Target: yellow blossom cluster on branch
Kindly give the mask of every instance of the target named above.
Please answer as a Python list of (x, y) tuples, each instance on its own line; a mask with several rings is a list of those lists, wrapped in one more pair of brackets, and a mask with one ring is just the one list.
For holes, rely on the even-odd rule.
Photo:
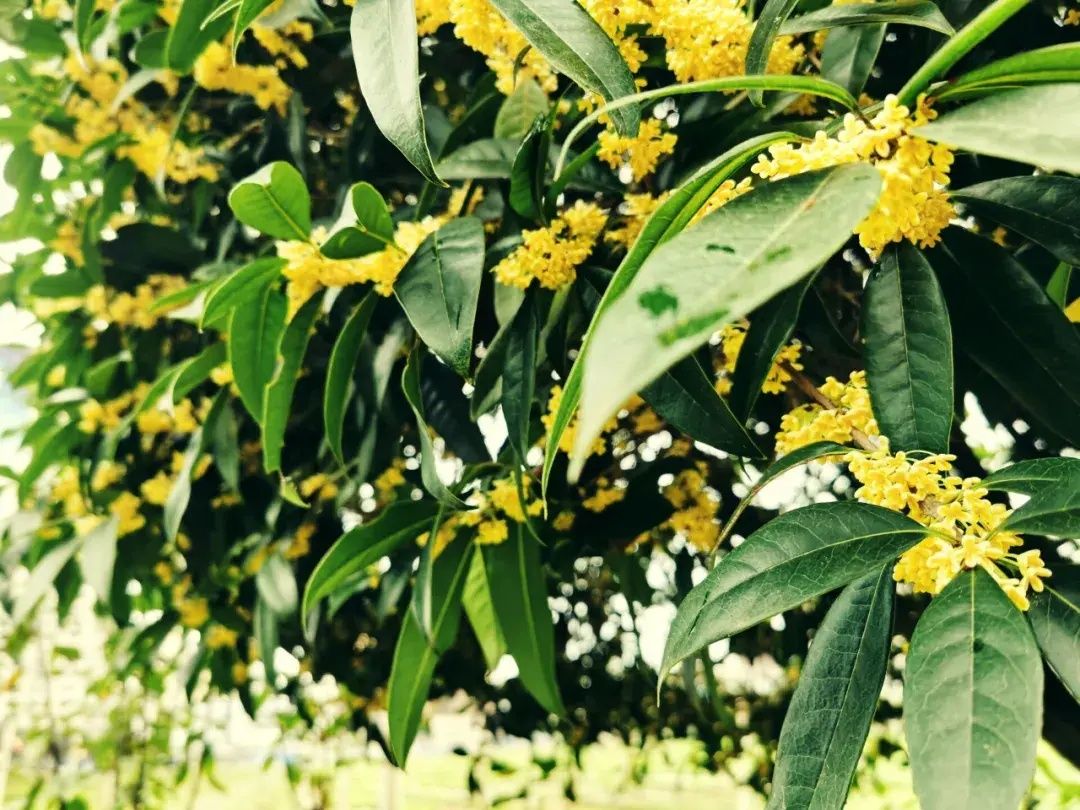
[(607, 216), (603, 209), (594, 203), (579, 200), (553, 220), (549, 226), (522, 232), (523, 243), (493, 268), (497, 282), (525, 290), (535, 279), (544, 289), (557, 290), (575, 281), (577, 267), (587, 259), (607, 221)]
[(990, 502), (979, 478), (962, 478), (951, 473), (954, 456), (942, 454), (912, 459), (903, 452), (893, 454), (883, 449), (870, 452), (853, 451), (846, 456), (851, 474), (863, 485), (854, 493), (859, 500), (902, 512), (935, 532), (903, 554), (894, 570), (894, 579), (911, 585), (916, 592), (937, 594), (962, 570), (981, 567), (990, 574), (1017, 608), (1028, 610), (1028, 591), (1041, 592), (1044, 587), (1042, 579), (1051, 575), (1037, 549), (1018, 553), (1013, 550), (1022, 544), (1021, 537), (999, 529), (1011, 511), (1003, 504)]
[[(736, 365), (744, 343), (749, 323), (745, 319), (725, 325), (720, 332), (720, 351), (716, 358), (717, 374), (715, 385), (717, 392), (724, 396), (730, 394)], [(800, 361), (802, 346), (796, 339), (780, 349), (762, 385), (762, 393), (779, 394), (784, 392), (792, 379), (791, 370), (800, 371), (804, 368)]]
[(915, 135), (913, 130), (933, 119), (936, 114), (921, 98), (913, 114), (891, 94), (870, 122), (850, 113), (845, 116), (841, 130), (833, 137), (820, 130), (813, 140), (802, 144), (783, 143), (773, 145), (751, 168), (758, 177), (776, 180), (811, 170), (860, 161), (871, 162), (878, 170), (884, 184), (876, 207), (854, 230), (864, 248), (875, 258), (888, 244), (905, 239), (922, 247), (934, 246), (955, 214), (946, 192), (953, 155), (947, 146), (931, 143)]
[(634, 181), (640, 181), (654, 172), (662, 158), (673, 153), (677, 139), (673, 133), (663, 131), (662, 122), (653, 117), (641, 123), (637, 134), (633, 136), (623, 136), (609, 128), (599, 134), (599, 143), (598, 158), (616, 169), (626, 165)]
[(845, 384), (830, 376), (820, 388), (821, 394), (831, 403), (831, 407), (817, 402), (802, 405), (784, 415), (776, 435), (776, 454), (781, 456), (814, 442), (825, 441), (848, 443), (859, 437), (873, 437), (877, 447), (887, 450), (887, 440), (881, 436), (876, 420), (873, 415), (864, 371), (854, 371)]

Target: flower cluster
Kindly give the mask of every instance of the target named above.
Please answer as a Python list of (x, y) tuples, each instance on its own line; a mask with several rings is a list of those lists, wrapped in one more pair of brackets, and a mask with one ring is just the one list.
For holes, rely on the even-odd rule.
[[(735, 369), (749, 326), (746, 319), (724, 325), (720, 332), (719, 337), (720, 351), (716, 358), (716, 372), (715, 389), (723, 396), (728, 395), (731, 391)], [(797, 339), (780, 348), (762, 385), (761, 392), (771, 394), (782, 394), (792, 380), (791, 370), (800, 371), (804, 368), (800, 361), (803, 346)]]
[[(509, 538), (509, 522), (524, 523), (530, 518), (539, 516), (543, 511), (543, 501), (530, 497), (531, 479), (521, 479), (521, 494), (513, 477), (493, 480), (486, 491), (472, 493), (467, 500), (471, 510), (454, 513), (440, 522), (435, 535), (433, 554), (437, 556), (464, 530), (470, 530), (471, 537), (477, 544), (484, 545), (500, 544)], [(430, 540), (430, 531), (418, 536), (417, 543), (423, 546)]]
[[(951, 473), (954, 456), (942, 454), (913, 459), (903, 452), (891, 454), (885, 449), (870, 452), (853, 451), (846, 456), (851, 474), (863, 485), (854, 493), (859, 500), (904, 513), (935, 532), (902, 555), (894, 570), (894, 579), (911, 585), (916, 592), (937, 594), (962, 570), (981, 567), (993, 577), (1017, 608), (1028, 610), (1028, 591), (1043, 591), (1043, 578), (1050, 576), (1038, 550), (1013, 551), (1023, 543), (1019, 536), (999, 529), (1010, 513), (1006, 505), (989, 501), (979, 478), (962, 478)], [(1015, 576), (1002, 569), (1006, 565)]]
[(855, 439), (872, 439), (880, 449), (887, 449), (887, 440), (881, 436), (872, 409), (864, 371), (854, 371), (845, 384), (830, 376), (820, 388), (821, 394), (831, 403), (831, 407), (821, 403), (810, 403), (802, 405), (784, 415), (776, 435), (776, 454), (781, 456), (814, 442), (825, 441), (848, 443)]
[(95, 319), (111, 324), (127, 327), (133, 326), (142, 329), (152, 329), (167, 312), (167, 308), (151, 309), (160, 298), (185, 288), (186, 282), (182, 277), (164, 274), (152, 274), (131, 293), (116, 291), (99, 284), (87, 290), (82, 308)]
[(221, 41), (210, 44), (195, 62), (193, 77), (199, 86), (211, 91), (223, 91), (251, 97), (259, 108), (266, 110), (273, 108), (283, 116), (291, 94), (291, 88), (281, 79), (277, 67), (270, 65), (250, 65), (236, 63), (233, 59), (230, 47)]
[(673, 133), (663, 131), (661, 121), (653, 118), (642, 122), (636, 136), (623, 136), (609, 128), (600, 133), (597, 157), (616, 169), (626, 165), (634, 181), (640, 181), (654, 172), (661, 158), (674, 152), (677, 139)]
[(767, 155), (761, 155), (751, 169), (759, 177), (776, 180), (806, 171), (867, 160), (877, 168), (883, 181), (883, 189), (875, 209), (854, 229), (862, 245), (874, 257), (889, 244), (906, 239), (923, 247), (935, 245), (955, 213), (944, 188), (948, 184), (953, 155), (949, 147), (932, 144), (914, 134), (913, 130), (933, 119), (936, 114), (921, 98), (913, 114), (891, 94), (870, 123), (849, 112), (840, 130), (833, 138), (819, 130), (813, 140), (802, 144), (781, 143), (771, 146)]
[(706, 478), (707, 466), (699, 461), (694, 468), (681, 471), (670, 485), (663, 488), (663, 494), (676, 510), (660, 528), (668, 528), (685, 539), (689, 544), (699, 551), (707, 553), (712, 551), (718, 540), (721, 527), (717, 515), (720, 505), (720, 495), (709, 486)]
[(553, 220), (549, 226), (522, 232), (523, 243), (493, 268), (497, 282), (525, 290), (535, 279), (545, 289), (557, 290), (573, 282), (576, 277), (576, 268), (588, 258), (607, 220), (607, 214), (596, 204), (579, 200)]

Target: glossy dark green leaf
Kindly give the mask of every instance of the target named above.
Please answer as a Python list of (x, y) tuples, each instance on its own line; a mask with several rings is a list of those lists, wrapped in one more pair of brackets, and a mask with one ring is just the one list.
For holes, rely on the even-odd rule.
[(535, 298), (527, 296), (508, 328), (502, 374), (501, 401), (508, 432), (508, 441), (516, 456), (519, 464), (525, 465), (530, 445), (530, 415), (534, 397), (537, 360), (537, 350), (540, 328)]
[(244, 33), (266, 9), (273, 4), (273, 0), (240, 0), (237, 9), (232, 28), (232, 45), (234, 58)]
[(862, 329), (867, 382), (874, 413), (882, 433), (889, 438), (890, 449), (897, 451), (923, 450), (938, 453), (948, 452), (953, 417), (954, 387), (952, 340), (948, 311), (933, 269), (919, 250), (908, 242), (887, 249), (870, 273), (864, 292), (862, 314)]
[(198, 58), (210, 43), (218, 40), (230, 29), (230, 19), (226, 16), (207, 23), (208, 18), (214, 10), (218, 0), (182, 0), (175, 22), (171, 25), (164, 46), (164, 66), (185, 74), (190, 71)]
[[(766, 0), (757, 20), (748, 45), (745, 62), (745, 74), (750, 75), (764, 75), (767, 71), (769, 58), (776, 38), (785, 22), (794, 10), (799, 0)], [(754, 106), (763, 107), (763, 92), (759, 89), (749, 90), (749, 97)]]
[(394, 285), (394, 292), (421, 339), (432, 351), (463, 376), (468, 375), (472, 349), (472, 336), (484, 263), (484, 235), (482, 223), (474, 217), (463, 217), (451, 220), (425, 239), (402, 270)]
[[(880, 175), (865, 163), (811, 172), (760, 186), (728, 203), (652, 253), (623, 294), (597, 316), (596, 328), (585, 357), (580, 410), (569, 474), (576, 478), (589, 448), (607, 420), (632, 395), (707, 340), (720, 326), (743, 316), (816, 269), (849, 239), (853, 229), (876, 204), (881, 185)], [(671, 274), (670, 267), (681, 267), (682, 273)]]
[(886, 26), (881, 24), (834, 29), (829, 31), (822, 48), (821, 65), (821, 76), (843, 87), (852, 94), (857, 96), (862, 92), (871, 73), (886, 34)]
[(355, 527), (342, 535), (318, 562), (305, 586), (301, 609), (301, 624), (306, 625), (310, 614), (320, 600), (328, 596), (352, 574), (363, 569), (392, 552), (404, 543), (415, 539), (429, 528), (438, 508), (431, 500), (415, 501), (402, 500), (392, 503), (375, 519)]
[(565, 713), (555, 675), (555, 650), (554, 631), (538, 544), (522, 523), (511, 523), (509, 538), (501, 544), (483, 546), (483, 557), (496, 614), (509, 652), (517, 663), (523, 684), (547, 711), (560, 715)]
[(492, 598), (489, 577), (482, 555), (477, 554), (473, 557), (462, 597), (464, 610), (481, 648), (488, 671), (495, 669), (503, 655), (507, 653), (507, 644), (499, 624)]
[(955, 347), (969, 356), (975, 364), (1001, 385), (1038, 423), (1076, 445), (1080, 445), (1080, 336), (1061, 310), (1031, 276), (1002, 246), (958, 228), (949, 228), (942, 244), (926, 254), (940, 281), (948, 305)]
[(467, 508), (465, 503), (450, 491), (448, 487), (440, 480), (437, 470), (433, 444), (424, 415), (420, 384), (420, 367), (422, 359), (421, 349), (418, 345), (410, 354), (402, 375), (402, 389), (415, 417), (421, 452), (421, 478), (425, 489), (440, 503), (453, 509), (462, 509)]
[(1062, 262), (1071, 265), (1080, 265), (1080, 179), (1053, 175), (1032, 175), (992, 180), (951, 192), (951, 197), (973, 213), (991, 220), (1043, 246)]
[(515, 156), (510, 176), (510, 186), (508, 201), (512, 209), (522, 217), (532, 220), (539, 219), (543, 210), (543, 201), (545, 181), (547, 169), (550, 135), (546, 118), (538, 117), (529, 130)]
[(268, 556), (256, 574), (255, 583), (260, 599), (276, 616), (285, 617), (292, 615), (298, 608), (298, 593), (295, 576), (292, 567), (281, 553), (275, 553)]
[(1080, 459), (1069, 457), (1051, 457), (1023, 460), (1009, 465), (983, 478), (981, 485), (991, 490), (997, 490), (1031, 495), (1040, 489), (1066, 481), (1074, 482), (1080, 485)]
[(438, 185), (445, 185), (436, 173), (429, 149), (420, 98), (420, 83), (418, 61), (418, 44), (414, 3), (400, 0), (358, 0), (353, 8), (350, 26), (353, 56), (362, 95), (380, 131), (428, 181)]
[(953, 33), (953, 29), (936, 4), (930, 0), (900, 0), (899, 2), (859, 3), (826, 6), (808, 13), (787, 19), (780, 28), (780, 35), (796, 35), (838, 27), (893, 23), (926, 28), (947, 35)]
[(374, 292), (368, 294), (352, 312), (338, 335), (330, 355), (324, 392), (323, 405), (324, 422), (327, 441), (331, 451), (340, 464), (344, 464), (342, 440), (345, 412), (350, 384), (365, 334), (378, 301)]
[(321, 311), (322, 295), (318, 294), (307, 301), (288, 323), (282, 335), (279, 354), (275, 362), (276, 367), (272, 377), (267, 383), (261, 420), (264, 467), (268, 473), (280, 470), (286, 428), (291, 409), (293, 394), (315, 321)]
[(663, 672), (704, 647), (879, 569), (925, 537), (926, 529), (901, 514), (876, 506), (850, 501), (809, 505), (783, 514), (762, 526), (722, 559), (700, 584), (694, 587), (679, 606), (664, 653)]
[(807, 276), (803, 281), (776, 295), (753, 314), (739, 354), (732, 380), (732, 387), (728, 400), (732, 413), (745, 422), (751, 413), (778, 352), (788, 343), (795, 328), (802, 302), (813, 276)]
[(722, 183), (771, 144), (789, 140), (795, 137), (788, 133), (775, 133), (750, 139), (727, 151), (703, 167), (668, 197), (649, 218), (606, 288), (583, 340), (579, 353), (564, 384), (562, 399), (548, 429), (542, 478), (542, 491), (546, 493), (552, 468), (564, 433), (574, 416), (580, 402), (585, 358), (600, 316), (629, 286), (651, 253), (662, 243), (670, 239), (683, 229)]
[(286, 302), (283, 294), (268, 286), (255, 298), (235, 308), (229, 320), (228, 358), (242, 403), (257, 422), (262, 420), (265, 408), (267, 386), (275, 373), (279, 348), (285, 328)]
[(848, 792), (878, 701), (885, 675), (891, 639), (894, 587), (890, 565), (848, 586), (831, 606), (813, 639), (781, 730), (769, 804), (770, 808), (806, 807), (815, 810), (841, 810), (846, 803)]
[[(502, 375), (508, 352), (508, 345), (510, 341), (510, 332), (513, 321), (512, 316), (500, 329), (487, 347), (485, 353), (477, 367), (474, 379), (474, 389), (470, 402), (470, 413), (474, 421), (481, 415), (491, 410), (500, 402), (502, 389)], [(516, 314), (516, 310), (511, 314)]]
[(341, 259), (354, 258), (382, 250), (393, 245), (395, 227), (385, 200), (373, 186), (366, 182), (359, 182), (351, 188), (342, 213), (332, 232), (319, 249), (328, 258)]
[(437, 660), (453, 644), (459, 625), (462, 605), (461, 598), (475, 546), (461, 538), (449, 544), (435, 560), (432, 569), (432, 633), (430, 638), (425, 634), (413, 612), (406, 612), (395, 650), (387, 692), (387, 706), (390, 750), (395, 762), (403, 768), (420, 723), (421, 715)]
[[(522, 33), (532, 46), (548, 60), (555, 69), (567, 76), (582, 88), (597, 94), (608, 101), (635, 93), (636, 89), (633, 76), (616, 47), (595, 20), (574, 0), (492, 0), (492, 4)], [(610, 116), (618, 131), (624, 134), (636, 133), (639, 122), (637, 107), (631, 106), (615, 112)]]
[(204, 302), (200, 326), (212, 325), (225, 318), (237, 307), (249, 302), (263, 294), (268, 286), (281, 277), (281, 272), (287, 263), (278, 257), (265, 257), (254, 260), (217, 283), (208, 293)]
[(265, 603), (261, 597), (256, 598), (253, 620), (253, 628), (259, 656), (263, 664), (267, 686), (275, 692), (276, 670), (274, 664), (274, 653), (279, 644), (279, 637), (278, 618), (274, 613)]
[(716, 390), (710, 378), (692, 355), (680, 361), (641, 391), (642, 396), (657, 413), (673, 426), (694, 440), (743, 457), (759, 458), (763, 455), (741, 422), (732, 412), (725, 401)]
[(981, 95), (1004, 88), (1080, 80), (1080, 43), (1070, 42), (1018, 53), (990, 63), (962, 75), (937, 92), (939, 100), (950, 100)]
[(1077, 463), (1077, 459), (1043, 459), (1044, 464), (1040, 466), (1040, 471), (1045, 472), (1053, 462), (1063, 462), (1054, 465), (1059, 473), (1056, 480), (1037, 483), (1029, 482), (1030, 498), (1006, 519), (1002, 528), (1017, 533), (1029, 533), (1050, 535), (1067, 539), (1080, 539), (1080, 463), (1065, 464), (1069, 461)]
[(1057, 677), (1075, 699), (1080, 700), (1080, 566), (1056, 563), (1053, 568), (1053, 574), (1042, 593), (1033, 593), (1030, 598), (1031, 606), (1027, 615), (1037, 642), (1047, 662)]
[(1065, 309), (1069, 303), (1068, 298), (1072, 275), (1073, 267), (1065, 262), (1060, 262), (1048, 281), (1045, 288), (1048, 295), (1055, 304)]
[(518, 140), (506, 138), (492, 138), (477, 140), (465, 145), (446, 156), (439, 163), (437, 168), (441, 176), (450, 181), (493, 179), (508, 179), (520, 144)]
[(972, 102), (948, 112), (916, 130), (921, 137), (959, 149), (1025, 163), (1051, 170), (1080, 174), (1080, 83), (1061, 83), (1006, 90)]
[(307, 241), (311, 230), (311, 201), (306, 185), (299, 171), (288, 163), (277, 161), (267, 165), (235, 185), (228, 195), (228, 203), (236, 218), (242, 223), (276, 239)]
[(494, 137), (500, 139), (520, 140), (524, 138), (538, 116), (546, 116), (550, 103), (545, 93), (532, 78), (519, 78), (513, 92), (503, 102), (498, 111), (494, 126)]
[(1022, 612), (1015, 608), (991, 577), (981, 569), (961, 572), (932, 602), (920, 618), (913, 635), (905, 671), (904, 720), (915, 788), (922, 807), (931, 810), (1016, 810), (1033, 777), (1041, 722), (1043, 671), (1035, 640)]

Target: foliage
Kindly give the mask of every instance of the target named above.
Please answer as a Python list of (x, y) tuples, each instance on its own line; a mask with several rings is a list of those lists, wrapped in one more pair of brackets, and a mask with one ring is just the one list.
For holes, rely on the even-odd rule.
[[(273, 670), (274, 651), (284, 646), (345, 689), (349, 727), (365, 730), (403, 765), (430, 698), (464, 689), (486, 711), (489, 728), (525, 736), (542, 727), (577, 749), (608, 731), (638, 741), (688, 733), (701, 739), (710, 768), (728, 767), (734, 737), (755, 731), (777, 759), (753, 778), (776, 806), (842, 807), (873, 718), (897, 713), (877, 704), (893, 635), (911, 638), (904, 711), (915, 787), (925, 807), (1016, 808), (1032, 780), (1040, 732), (1078, 759), (1074, 702), (1080, 624), (1064, 560), (1080, 530), (1080, 462), (1063, 451), (1080, 443), (1080, 303), (1069, 281), (1080, 246), (1076, 224), (1080, 8), (1022, 1), (859, 3), (782, 0), (750, 5), (734, 0), (357, 0), (353, 6), (300, 0), (36, 0), (4, 5), (1, 33), (21, 54), (0, 66), (7, 182), (19, 192), (0, 238), (34, 240), (1, 278), (5, 298), (41, 321), (43, 341), (10, 376), (36, 409), (21, 434), (27, 462), (4, 470), (36, 530), (6, 532), (7, 559), (31, 569), (30, 584), (7, 606), (19, 626), (53, 588), (63, 613), (85, 583), (121, 634), (153, 611), (161, 634), (182, 627), (199, 646), (192, 669), (254, 711), (267, 692), (252, 686), (251, 663), (304, 714), (295, 679)], [(806, 664), (787, 713), (775, 696), (725, 700), (715, 676), (727, 650)], [(803, 466), (835, 484), (814, 503), (773, 516), (758, 485)], [(972, 402), (1008, 432), (1016, 465), (989, 475), (962, 428)], [(678, 604), (656, 683), (639, 621), (670, 601)], [(520, 675), (501, 687), (484, 677), (509, 653)], [(128, 666), (148, 669), (157, 643), (148, 640)], [(826, 677), (848, 683), (841, 696), (820, 686)], [(1042, 683), (1042, 657), (1064, 683)]]

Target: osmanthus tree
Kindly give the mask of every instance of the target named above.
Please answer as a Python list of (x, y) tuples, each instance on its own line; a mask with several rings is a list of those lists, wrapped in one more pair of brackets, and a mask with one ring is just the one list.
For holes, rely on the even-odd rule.
[[(1062, 451), (1080, 445), (1080, 347), (1070, 269), (1080, 262), (1080, 9), (1055, 3), (676, 0), (357, 0), (353, 7), (258, 0), (38, 0), (4, 5), (3, 35), (23, 53), (0, 66), (10, 152), (4, 178), (19, 191), (2, 236), (38, 240), (3, 277), (5, 296), (41, 319), (43, 345), (12, 374), (38, 410), (23, 439), (30, 461), (7, 472), (23, 504), (44, 518), (33, 533), (8, 531), (8, 546), (33, 574), (10, 611), (23, 622), (50, 586), (66, 601), (86, 583), (123, 629), (134, 615), (157, 617), (132, 638), (136, 658), (178, 624), (202, 631), (198, 668), (251, 703), (246, 665), (260, 658), (273, 687), (294, 689), (273, 671), (273, 649), (285, 645), (341, 681), (363, 726), (387, 710), (386, 752), (404, 764), (429, 695), (463, 688), (489, 709), (492, 725), (524, 734), (543, 724), (578, 746), (605, 730), (699, 734), (722, 765), (725, 737), (753, 728), (771, 741), (780, 722), (764, 705), (748, 720), (716, 701), (709, 646), (720, 640), (792, 661), (809, 649), (780, 734), (769, 788), (775, 807), (842, 807), (877, 705), (894, 634), (911, 636), (904, 669), (904, 719), (916, 793), (926, 808), (1015, 808), (1030, 785), (1041, 730), (1074, 758), (1080, 627), (1076, 574), (1063, 553), (1080, 531), (1080, 462)], [(800, 464), (842, 463), (859, 487), (773, 517), (753, 500), (764, 484)], [(987, 475), (955, 419), (969, 394), (1012, 433), (1014, 463)], [(661, 666), (659, 707), (635, 637), (635, 613), (669, 597), (679, 602)], [(505, 690), (482, 678), (508, 652), (520, 674)], [(786, 631), (761, 625), (785, 611)]]

